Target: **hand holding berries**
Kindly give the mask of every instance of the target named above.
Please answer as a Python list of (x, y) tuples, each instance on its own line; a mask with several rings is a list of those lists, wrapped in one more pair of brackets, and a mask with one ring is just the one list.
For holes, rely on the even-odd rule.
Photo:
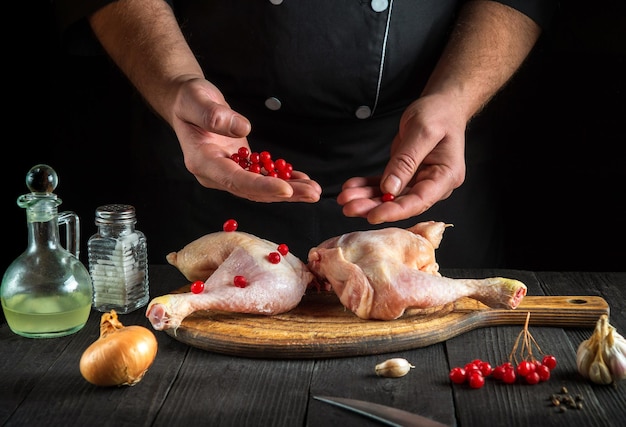
[[(269, 151), (253, 152), (248, 147), (242, 146), (236, 151), (227, 156), (242, 169), (250, 173), (243, 174), (237, 173), (227, 179), (222, 180), (231, 182), (231, 186), (238, 191), (225, 188), (232, 193), (250, 200), (262, 202), (280, 202), (284, 201), (313, 203), (319, 201), (322, 190), (319, 184), (303, 172), (296, 171), (290, 163), (281, 158), (273, 159)], [(265, 178), (280, 178), (270, 180)]]

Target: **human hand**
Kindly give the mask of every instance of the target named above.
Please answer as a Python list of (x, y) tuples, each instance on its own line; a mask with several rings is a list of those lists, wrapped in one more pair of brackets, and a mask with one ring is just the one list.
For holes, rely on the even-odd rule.
[[(400, 121), (399, 131), (392, 143), (390, 159), (382, 176), (376, 177), (354, 177), (345, 182), (337, 199), (338, 203), (343, 206), (343, 213), (350, 217), (364, 217), (372, 224), (397, 221), (419, 215), (439, 201), (447, 198), (464, 182), (466, 169), (464, 154), (466, 119), (461, 110), (455, 106), (454, 101), (442, 95), (429, 95), (414, 101), (405, 111)], [(383, 193), (392, 193), (396, 198), (390, 202), (383, 202), (381, 198)]]
[(195, 176), (199, 183), (205, 187), (227, 191), (237, 196), (258, 202), (315, 202), (319, 200), (322, 190), (318, 183), (312, 180), (303, 172), (294, 170), (289, 180), (266, 176), (245, 170), (230, 158), (231, 154), (236, 153), (240, 147), (250, 148), (246, 137), (251, 132), (251, 125), (247, 118), (232, 110), (217, 87), (206, 80), (196, 78), (182, 82), (178, 86), (170, 122), (178, 138), (184, 157), (184, 163), (187, 170)]

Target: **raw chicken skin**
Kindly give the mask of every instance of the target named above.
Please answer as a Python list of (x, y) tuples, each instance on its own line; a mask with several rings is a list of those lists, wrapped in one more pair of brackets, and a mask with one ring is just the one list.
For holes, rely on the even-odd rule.
[[(179, 252), (170, 254), (166, 257), (170, 263), (178, 267), (189, 280), (205, 280), (204, 292), (197, 294), (189, 293), (170, 294), (154, 298), (147, 307), (146, 315), (155, 330), (176, 329), (185, 317), (198, 310), (215, 310), (242, 313), (272, 315), (286, 312), (297, 306), (314, 277), (303, 262), (290, 253), (281, 257), (281, 261), (275, 265), (268, 260), (269, 253), (277, 251), (277, 244), (246, 233), (235, 232), (219, 232), (206, 235), (189, 244)], [(233, 280), (236, 275), (243, 275), (247, 280), (247, 286), (243, 288), (235, 287)], [(209, 276), (199, 276), (204, 272)]]
[(308, 266), (320, 282), (330, 284), (344, 306), (363, 319), (390, 320), (400, 318), (408, 308), (431, 308), (453, 302), (462, 297), (471, 297), (491, 307), (516, 308), (526, 294), (526, 286), (517, 280), (497, 277), (482, 279), (454, 279), (440, 276), (438, 265), (435, 260), (435, 250), (440, 244), (446, 224), (441, 222), (427, 221), (407, 229), (393, 227), (377, 230), (353, 232), (329, 239), (309, 251)]

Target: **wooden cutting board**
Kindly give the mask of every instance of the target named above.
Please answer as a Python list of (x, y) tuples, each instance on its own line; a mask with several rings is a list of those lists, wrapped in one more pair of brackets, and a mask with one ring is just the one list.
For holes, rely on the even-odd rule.
[[(530, 325), (569, 327), (594, 327), (601, 314), (609, 314), (609, 306), (603, 298), (594, 296), (526, 296), (516, 310), (490, 308), (472, 298), (463, 298), (447, 305), (430, 309), (407, 311), (401, 318), (389, 321), (363, 320), (344, 308), (335, 293), (310, 290), (295, 309), (283, 314), (271, 316), (243, 314), (215, 311), (198, 311), (185, 318), (178, 329), (165, 331), (173, 338), (194, 347), (223, 354), (256, 358), (315, 359), (380, 354), (422, 347), (441, 342), (471, 330), (487, 326), (524, 324), (530, 311)], [(178, 291), (188, 292), (188, 286)]]

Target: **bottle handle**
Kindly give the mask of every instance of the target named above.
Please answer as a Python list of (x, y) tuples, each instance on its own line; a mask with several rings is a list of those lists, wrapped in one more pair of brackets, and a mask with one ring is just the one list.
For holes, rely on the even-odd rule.
[(58, 221), (59, 225), (66, 225), (66, 249), (77, 258), (79, 258), (80, 249), (79, 241), (80, 243), (80, 221), (78, 215), (71, 211), (60, 212), (58, 216)]

